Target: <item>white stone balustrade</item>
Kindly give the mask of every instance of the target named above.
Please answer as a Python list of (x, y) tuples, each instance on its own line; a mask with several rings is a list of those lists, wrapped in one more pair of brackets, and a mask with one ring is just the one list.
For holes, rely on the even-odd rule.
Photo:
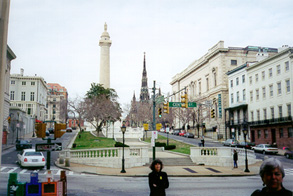
[[(216, 166), (229, 166), (233, 167), (234, 162), (233, 161), (233, 157), (234, 149), (236, 149), (238, 153), (238, 166), (245, 165), (245, 149), (236, 148), (218, 147), (191, 147), (190, 150), (190, 157), (194, 163), (199, 164), (209, 165)], [(250, 150), (247, 150), (247, 154), (248, 164), (254, 164), (257, 160), (254, 151)]]
[[(65, 157), (70, 158), (70, 162), (73, 163), (96, 166), (116, 168), (122, 168), (122, 153), (123, 147), (118, 148), (98, 148), (94, 149), (74, 150), (69, 150), (60, 152), (59, 157)], [(142, 166), (149, 162), (148, 149), (147, 147), (124, 147), (125, 168), (129, 168), (133, 167)]]

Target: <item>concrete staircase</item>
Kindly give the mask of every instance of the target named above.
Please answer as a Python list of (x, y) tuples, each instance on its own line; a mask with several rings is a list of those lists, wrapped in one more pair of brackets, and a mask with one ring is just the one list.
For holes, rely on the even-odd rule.
[[(155, 157), (159, 159), (163, 162), (164, 165), (169, 166), (193, 166), (197, 164), (193, 163), (189, 157), (175, 158), (163, 158)], [(152, 160), (152, 158), (150, 158), (149, 166), (151, 164)]]

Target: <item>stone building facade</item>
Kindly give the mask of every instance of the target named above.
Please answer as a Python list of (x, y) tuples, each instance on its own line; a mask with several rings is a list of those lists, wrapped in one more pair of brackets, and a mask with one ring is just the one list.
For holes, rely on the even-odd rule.
[[(188, 109), (190, 115), (186, 124), (196, 125), (196, 127), (190, 126), (196, 129), (195, 132), (196, 135), (207, 135), (221, 139), (226, 139), (230, 137), (225, 130), (225, 121), (224, 108), (229, 108), (228, 79), (227, 72), (249, 61), (255, 61), (257, 52), (264, 47), (248, 46), (243, 48), (241, 47), (232, 47), (224, 48), (224, 41), (220, 41), (211, 48), (210, 48), (206, 54), (193, 62), (185, 69), (180, 73), (176, 74), (172, 79), (171, 83), (173, 96), (171, 101), (180, 102), (182, 93), (186, 90), (189, 102), (197, 102), (197, 108), (179, 108), (178, 114), (175, 118), (174, 124), (174, 128), (180, 128), (185, 122), (181, 122), (181, 114), (185, 114)], [(276, 53), (278, 49), (267, 48), (268, 54), (269, 56)], [(212, 109), (215, 109), (215, 118), (211, 118), (210, 114)]]
[(55, 121), (58, 123), (66, 123), (67, 119), (67, 111), (68, 97), (68, 93), (66, 88), (57, 83), (48, 83), (48, 88), (47, 107), (46, 120), (49, 121)]

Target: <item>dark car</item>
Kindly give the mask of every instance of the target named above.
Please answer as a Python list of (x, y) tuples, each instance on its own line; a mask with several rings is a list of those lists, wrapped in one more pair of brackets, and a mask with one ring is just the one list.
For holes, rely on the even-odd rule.
[(240, 142), (237, 146), (237, 147), (242, 148), (251, 149), (254, 145), (255, 147), (255, 143), (249, 142)]
[(285, 151), (284, 156), (289, 159), (289, 158), (293, 158), (293, 151), (291, 149), (287, 148), (285, 148)]
[(52, 134), (54, 133), (54, 128), (48, 128), (49, 133)]
[(47, 135), (45, 136), (50, 136), (50, 133), (47, 129), (45, 133)]
[(70, 127), (69, 126), (66, 130), (66, 132), (72, 132), (72, 128)]
[(190, 133), (187, 133), (183, 136), (189, 138), (194, 138), (194, 134)]
[(179, 132), (179, 130), (175, 130), (173, 133), (173, 135), (179, 135), (180, 130)]
[(18, 150), (27, 149), (31, 149), (32, 147), (32, 143), (30, 141), (26, 140), (20, 140), (16, 141), (16, 149)]

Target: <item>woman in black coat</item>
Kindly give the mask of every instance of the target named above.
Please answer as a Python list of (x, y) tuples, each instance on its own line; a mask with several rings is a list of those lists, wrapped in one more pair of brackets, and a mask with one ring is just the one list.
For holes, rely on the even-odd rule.
[(155, 160), (154, 160), (150, 166), (150, 169), (153, 171), (148, 175), (150, 191), (150, 196), (166, 196), (165, 189), (167, 189), (169, 187), (169, 183), (167, 173), (161, 171), (163, 168), (163, 162), (157, 159)]

